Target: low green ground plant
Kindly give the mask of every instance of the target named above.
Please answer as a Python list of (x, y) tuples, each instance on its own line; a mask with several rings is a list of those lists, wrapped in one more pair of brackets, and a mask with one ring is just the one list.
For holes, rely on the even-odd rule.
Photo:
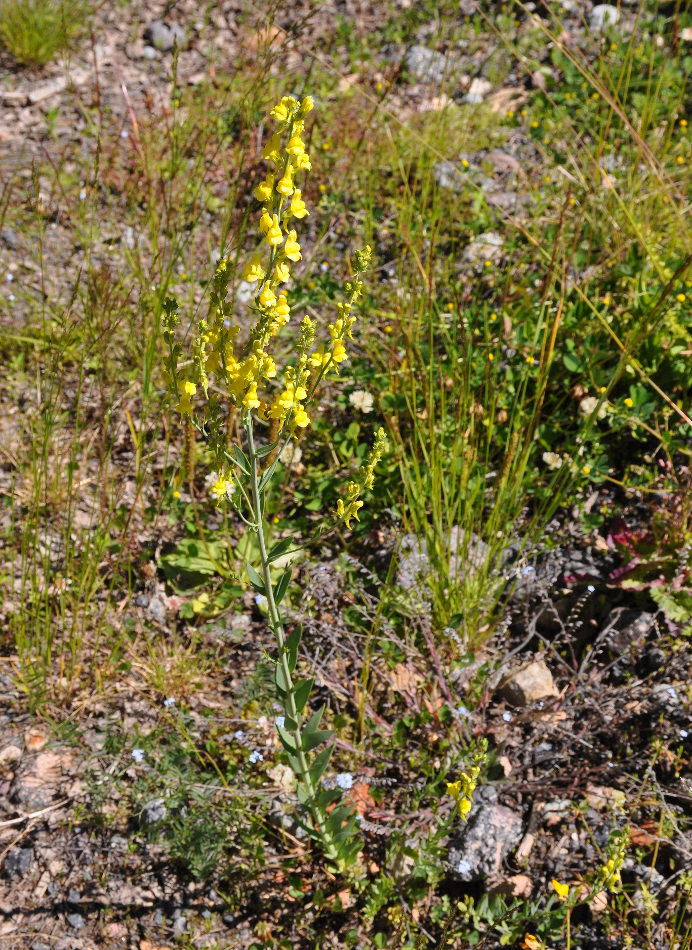
[(67, 54), (87, 31), (89, 22), (94, 10), (94, 4), (89, 0), (77, 0), (71, 3), (64, 0), (3, 0), (0, 4), (0, 41), (20, 64), (33, 67), (42, 67), (62, 53)]

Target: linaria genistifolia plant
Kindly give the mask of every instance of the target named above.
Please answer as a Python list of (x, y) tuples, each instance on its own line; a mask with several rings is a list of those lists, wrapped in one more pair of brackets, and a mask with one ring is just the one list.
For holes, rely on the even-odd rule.
[[(301, 260), (301, 248), (291, 222), (309, 214), (294, 178), (311, 167), (302, 139), (305, 118), (314, 106), (310, 96), (301, 102), (288, 95), (270, 112), (278, 127), (262, 153), (272, 169), (253, 192), (262, 206), (259, 227), (262, 243), (245, 268), (242, 278), (258, 285), (251, 308), (255, 319), (246, 342), (241, 342), (240, 327), (233, 325), (233, 306), (226, 298), (230, 276), (228, 258), (219, 260), (211, 283), (209, 319), (198, 321), (190, 359), (182, 366), (183, 349), (176, 336), (180, 308), (172, 297), (165, 302), (164, 339), (168, 347), (166, 382), (184, 426), (198, 431), (210, 448), (218, 474), (211, 490), (219, 505), (229, 504), (258, 539), (259, 568), (246, 564), (250, 585), (267, 600), (268, 622), (276, 640), (275, 689), (284, 710), (283, 725), (277, 724), (277, 732), (297, 781), (298, 798), (309, 816), (303, 826), (321, 846), (329, 862), (339, 870), (354, 862), (360, 847), (355, 810), (341, 799), (341, 788), (323, 788), (321, 782), (334, 746), (325, 744), (332, 732), (321, 727), (324, 705), (309, 716), (307, 710), (313, 679), (294, 679), (302, 629), (300, 623), (286, 633), (279, 609), (292, 577), (290, 565), (275, 579), (272, 564), (300, 545), (288, 537), (268, 548), (265, 515), (266, 500), (282, 447), (310, 424), (309, 410), (322, 380), (348, 359), (346, 346), (355, 321), (353, 306), (362, 293), (361, 277), (370, 262), (370, 247), (356, 253), (353, 279), (345, 284), (346, 300), (337, 304), (338, 317), (329, 327), (329, 340), (315, 346), (316, 324), (305, 315), (294, 342), (295, 357), (282, 369), (283, 384), (273, 389), (278, 367), (270, 351), (277, 334), (290, 322), (290, 306), (281, 285), (289, 280), (291, 263)], [(331, 516), (349, 527), (363, 505), (362, 494), (373, 486), (375, 467), (385, 448), (385, 432), (379, 428), (371, 452)], [(231, 432), (241, 437), (233, 444)]]

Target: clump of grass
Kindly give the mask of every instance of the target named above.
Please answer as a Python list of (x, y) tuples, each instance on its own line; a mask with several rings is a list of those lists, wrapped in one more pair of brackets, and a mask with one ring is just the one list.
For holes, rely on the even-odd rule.
[(92, 4), (85, 0), (68, 3), (64, 0), (1, 0), (0, 5), (0, 40), (20, 64), (27, 66), (43, 66), (64, 50), (68, 49), (84, 32), (93, 9)]

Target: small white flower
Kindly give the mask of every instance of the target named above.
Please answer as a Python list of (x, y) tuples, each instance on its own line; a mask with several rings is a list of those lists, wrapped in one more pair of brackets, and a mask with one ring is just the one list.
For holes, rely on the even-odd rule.
[(680, 729), (679, 736), (684, 739), (688, 737), (689, 733), (688, 730), (684, 729)]
[(587, 591), (591, 593), (595, 592), (595, 586), (593, 585), (588, 585), (587, 587)]
[(358, 390), (350, 393), (349, 400), (351, 406), (365, 414), (370, 413), (373, 409), (373, 395), (363, 390)]
[(244, 740), (243, 739), (245, 734), (243, 730), (239, 729), (237, 730), (236, 730), (234, 734), (234, 738), (238, 741)]
[(678, 696), (676, 691), (674, 687), (673, 688), (672, 686), (667, 688), (667, 692), (670, 697), (675, 701), (679, 700), (678, 699)]
[(284, 728), (285, 726), (285, 716), (281, 715), (282, 716), (277, 716), (274, 721), (275, 721), (275, 725), (280, 728)]
[(163, 706), (166, 707), (172, 707), (176, 705), (176, 701), (175, 698), (170, 697), (172, 698), (166, 698), (163, 702)]
[(463, 705), (458, 706), (455, 711), (457, 715), (461, 717), (465, 717), (470, 715), (470, 711)]
[(472, 870), (472, 866), (468, 861), (464, 859), (460, 859), (458, 863), (457, 870), (458, 874), (469, 874)]
[(131, 753), (132, 757), (137, 763), (141, 763), (143, 761), (145, 754), (144, 750), (140, 748), (134, 748)]
[(507, 712), (502, 713), (502, 719), (506, 722), (510, 722), (512, 719), (511, 713)]
[(80, 200), (85, 200), (87, 195), (86, 189), (81, 189), (79, 194)]
[[(579, 404), (579, 411), (586, 416), (590, 416), (594, 411), (599, 402), (598, 397), (592, 396), (582, 398)], [(598, 420), (605, 418), (607, 411), (606, 405), (604, 402), (598, 411), (597, 418)]]
[(351, 773), (339, 773), (336, 777), (336, 783), (341, 789), (346, 790), (352, 788), (353, 784), (353, 777)]
[(255, 597), (255, 603), (260, 607), (261, 607), (267, 604), (266, 598), (264, 595), (257, 593)]
[(12, 282), (14, 279), (13, 274), (10, 272), (9, 271), (6, 275), (6, 281), (8, 282)]
[(123, 129), (120, 134), (121, 138), (125, 139), (129, 137), (129, 133), (128, 130)]
[(288, 442), (283, 448), (279, 454), (278, 458), (281, 463), (286, 466), (295, 466), (302, 460), (302, 449), (294, 443)]
[(249, 762), (253, 764), (263, 761), (264, 757), (258, 750), (253, 750), (249, 757)]
[(542, 456), (543, 461), (549, 469), (554, 470), (560, 469), (563, 463), (562, 459), (558, 454), (551, 451), (545, 451)]

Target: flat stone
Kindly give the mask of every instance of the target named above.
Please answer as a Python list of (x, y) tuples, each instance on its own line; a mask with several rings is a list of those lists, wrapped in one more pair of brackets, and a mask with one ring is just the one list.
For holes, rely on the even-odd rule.
[(163, 798), (155, 798), (146, 803), (142, 808), (139, 814), (139, 820), (141, 825), (146, 827), (154, 825), (166, 819), (168, 815), (168, 808)]
[(0, 750), (0, 771), (1, 771), (10, 767), (22, 758), (22, 750), (16, 745), (10, 744)]
[(467, 882), (479, 881), (486, 877), (500, 875), (504, 860), (519, 843), (522, 836), (522, 818), (507, 807), (494, 803), (474, 803), (467, 824), (458, 836), (451, 840), (448, 850), (447, 863), (452, 877), (456, 880)]
[(517, 707), (525, 707), (533, 703), (558, 697), (559, 693), (554, 684), (552, 674), (543, 660), (536, 660), (513, 673), (503, 682), (500, 688), (500, 693), (508, 702)]
[(180, 49), (184, 45), (186, 37), (185, 30), (177, 24), (169, 24), (161, 20), (154, 20), (149, 23), (144, 31), (144, 39), (150, 46), (162, 52), (170, 52), (176, 45)]

